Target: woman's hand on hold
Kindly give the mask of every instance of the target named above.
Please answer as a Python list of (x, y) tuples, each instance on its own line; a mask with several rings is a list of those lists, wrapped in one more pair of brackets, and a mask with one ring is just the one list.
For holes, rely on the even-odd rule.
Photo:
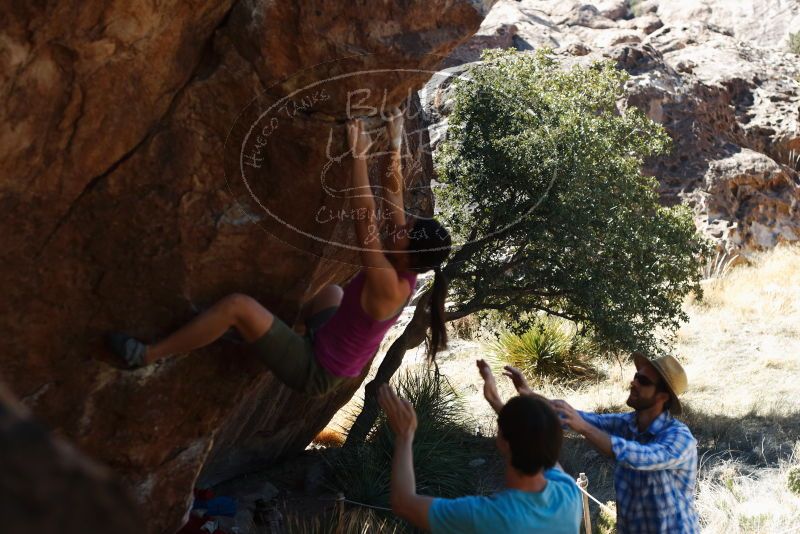
[(372, 140), (370, 135), (368, 131), (364, 128), (363, 122), (359, 120), (360, 125), (360, 129), (359, 134), (357, 140), (356, 153), (354, 156), (361, 159), (365, 159), (370, 148), (372, 144)]
[(399, 150), (401, 146), (404, 124), (404, 119), (403, 112), (397, 107), (392, 110), (392, 114), (386, 123), (386, 127), (392, 148), (395, 150)]
[(347, 122), (348, 140), (350, 150), (354, 158), (359, 159), (364, 159), (372, 143), (372, 141), (369, 133), (365, 130), (363, 121), (360, 119), (353, 119)]
[(356, 151), (361, 131), (363, 127), (361, 119), (352, 119), (347, 122), (348, 144), (350, 150), (354, 157), (358, 157)]

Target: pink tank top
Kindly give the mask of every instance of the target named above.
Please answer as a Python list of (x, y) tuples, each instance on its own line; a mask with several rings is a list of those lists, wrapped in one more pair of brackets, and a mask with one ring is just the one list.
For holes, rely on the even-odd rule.
[[(366, 277), (363, 269), (344, 289), (342, 301), (336, 312), (314, 335), (314, 351), (320, 365), (336, 376), (354, 377), (359, 375), (367, 362), (372, 358), (390, 327), (396, 322), (400, 314), (381, 322), (372, 318), (362, 308), (360, 299)], [(408, 281), (413, 294), (417, 277), (416, 273), (399, 273), (400, 277)]]

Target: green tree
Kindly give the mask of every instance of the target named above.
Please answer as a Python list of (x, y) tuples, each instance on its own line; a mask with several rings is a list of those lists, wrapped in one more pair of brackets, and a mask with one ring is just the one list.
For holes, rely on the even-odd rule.
[[(627, 75), (608, 62), (564, 71), (545, 51), (532, 54), (492, 50), (453, 85), (453, 105), (446, 139), (439, 145), (435, 169), (442, 184), (436, 191), (443, 218), (461, 246), (443, 269), (451, 281), (449, 320), (484, 310), (498, 310), (507, 316), (522, 317), (534, 310), (569, 319), (611, 349), (657, 353), (664, 349), (665, 339), (686, 317), (680, 306), (689, 291), (699, 292), (700, 271), (707, 244), (697, 233), (688, 208), (659, 206), (656, 179), (640, 174), (644, 159), (666, 152), (670, 141), (664, 129), (635, 108), (617, 109)], [(400, 364), (402, 353), (424, 341), (425, 299), (407, 328), (389, 350), (374, 381), (368, 385), (365, 412), (374, 386), (387, 380)], [(369, 415), (351, 429), (351, 439), (361, 440)]]

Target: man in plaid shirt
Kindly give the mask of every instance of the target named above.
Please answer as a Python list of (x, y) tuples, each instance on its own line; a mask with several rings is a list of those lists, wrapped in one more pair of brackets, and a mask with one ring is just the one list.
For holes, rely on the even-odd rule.
[[(552, 401), (552, 405), (562, 418), (562, 422), (585, 438), (603, 454), (616, 460), (614, 478), (617, 506), (617, 528), (619, 533), (654, 534), (680, 533), (693, 534), (700, 532), (694, 503), (698, 461), (696, 441), (687, 426), (672, 416), (682, 412), (678, 396), (687, 389), (686, 374), (675, 358), (669, 355), (650, 361), (642, 353), (633, 353), (633, 359), (637, 370), (631, 382), (627, 405), (634, 408), (633, 412), (622, 414), (595, 414), (578, 411), (563, 400)], [(507, 368), (521, 394), (528, 387), (516, 370)]]

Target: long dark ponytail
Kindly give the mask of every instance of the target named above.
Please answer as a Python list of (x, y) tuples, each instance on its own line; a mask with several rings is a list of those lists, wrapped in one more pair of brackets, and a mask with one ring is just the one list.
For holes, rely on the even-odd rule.
[(411, 233), (408, 251), (411, 255), (411, 270), (422, 273), (434, 269), (434, 279), (429, 302), (431, 335), (428, 347), (428, 358), (432, 361), (439, 350), (446, 348), (447, 342), (447, 333), (445, 323), (445, 306), (448, 282), (440, 267), (446, 260), (450, 253), (451, 247), (451, 238), (449, 233), (436, 219), (418, 219), (415, 224)]

